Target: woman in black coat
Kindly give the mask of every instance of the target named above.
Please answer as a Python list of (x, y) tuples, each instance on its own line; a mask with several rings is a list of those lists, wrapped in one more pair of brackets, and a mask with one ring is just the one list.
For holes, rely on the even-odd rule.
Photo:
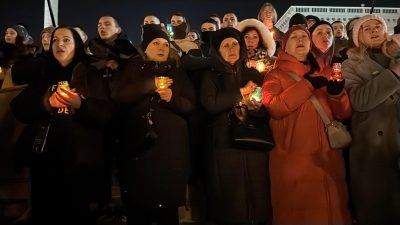
[[(113, 99), (119, 106), (119, 142), (121, 151), (118, 157), (120, 182), (122, 191), (122, 197), (127, 209), (128, 224), (138, 224), (143, 225), (155, 223), (169, 225), (178, 225), (178, 207), (185, 203), (185, 193), (189, 170), (188, 132), (185, 117), (193, 111), (195, 94), (190, 81), (184, 72), (176, 67), (176, 63), (168, 60), (169, 52), (169, 38), (160, 28), (146, 26), (143, 35), (143, 40), (141, 47), (146, 55), (131, 58), (122, 71), (114, 76), (111, 85), (111, 94)], [(167, 87), (160, 87), (158, 76), (167, 76)], [(148, 134), (150, 125), (152, 131), (148, 138), (144, 137)]]
[(220, 224), (264, 224), (271, 221), (271, 214), (268, 167), (268, 151), (256, 151), (252, 149), (244, 150), (230, 145), (229, 115), (235, 106), (240, 102), (248, 106), (252, 114), (266, 118), (262, 123), (268, 124), (268, 118), (265, 109), (261, 108), (261, 103), (255, 103), (242, 96), (247, 96), (258, 86), (262, 86), (263, 76), (254, 69), (245, 67), (245, 47), (242, 34), (234, 28), (224, 28), (215, 32), (212, 43), (217, 61), (212, 69), (206, 71), (203, 75), (203, 80), (201, 88), (201, 101), (209, 116), (209, 120), (207, 132), (206, 173), (206, 178), (208, 194), (209, 219)]
[[(11, 108), (17, 119), (28, 124), (27, 128), (21, 136), (17, 144), (17, 162), (23, 166), (29, 166), (31, 174), (31, 182), (32, 216), (33, 224), (72, 224), (77, 223), (94, 224), (90, 214), (90, 202), (96, 189), (98, 178), (103, 170), (103, 129), (112, 118), (113, 106), (106, 94), (106, 87), (96, 69), (85, 63), (86, 57), (82, 41), (76, 31), (70, 27), (60, 26), (52, 33), (49, 64), (45, 66), (43, 74), (11, 102)], [(70, 83), (70, 89), (65, 84)]]

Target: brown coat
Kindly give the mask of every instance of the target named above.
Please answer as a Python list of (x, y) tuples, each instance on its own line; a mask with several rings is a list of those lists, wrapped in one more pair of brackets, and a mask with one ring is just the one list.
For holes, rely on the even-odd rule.
[(328, 96), (325, 87), (314, 91), (312, 85), (304, 79), (298, 82), (288, 75), (289, 70), (301, 77), (309, 70), (308, 66), (304, 65), (288, 54), (281, 52), (276, 63), (276, 68), (270, 72), (263, 86), (263, 103), (267, 108), (271, 116), (270, 123), (277, 146), (270, 152), (270, 166), (271, 190), (274, 224), (305, 224), (309, 225), (316, 224), (351, 224), (351, 217), (347, 205), (347, 192), (345, 180), (345, 169), (341, 150), (332, 150), (329, 144), (322, 119), (309, 99), (313, 93), (320, 102), (329, 117), (341, 120), (351, 115), (351, 108), (346, 91), (337, 96)]

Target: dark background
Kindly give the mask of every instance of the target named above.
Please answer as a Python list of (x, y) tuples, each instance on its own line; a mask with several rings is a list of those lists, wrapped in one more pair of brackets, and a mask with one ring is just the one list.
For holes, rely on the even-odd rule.
[[(172, 12), (181, 12), (186, 16), (188, 21), (192, 28), (198, 29), (201, 21), (208, 15), (215, 12), (221, 16), (228, 11), (233, 11), (238, 15), (239, 20), (247, 18), (256, 18), (260, 7), (266, 0), (202, 0), (198, 1), (194, 0), (145, 0), (141, 1), (133, 0), (115, 0), (111, 1), (97, 0), (59, 0), (59, 24), (64, 24), (79, 25), (83, 27), (91, 39), (97, 35), (97, 24), (98, 18), (102, 15), (112, 15), (116, 17), (123, 28), (133, 42), (138, 43), (141, 31), (140, 26), (145, 15), (150, 14), (154, 14), (164, 21), (168, 21)], [(3, 34), (7, 25), (13, 24), (21, 22), (27, 25), (31, 34), (38, 44), (40, 32), (43, 26), (44, 0), (0, 0), (0, 29)], [(290, 0), (288, 1), (280, 0), (278, 1), (270, 1), (276, 8), (280, 17), (291, 5), (359, 6), (363, 3), (367, 6), (371, 6), (371, 0), (366, 1), (356, 0), (334, 0), (335, 4), (319, 0)], [(376, 0), (375, 7), (400, 7), (399, 0)]]

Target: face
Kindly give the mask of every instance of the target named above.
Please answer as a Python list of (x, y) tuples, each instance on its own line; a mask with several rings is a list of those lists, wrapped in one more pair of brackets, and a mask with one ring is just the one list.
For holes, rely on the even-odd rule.
[(385, 41), (386, 37), (384, 29), (382, 23), (377, 20), (369, 20), (365, 22), (364, 22), (360, 28), (359, 35), (359, 41), (365, 45), (370, 48), (373, 48), (381, 46), (384, 41)]
[(343, 38), (345, 34), (345, 27), (343, 23), (339, 22), (332, 24), (334, 35), (335, 37), (339, 38)]
[(98, 26), (98, 32), (101, 39), (107, 42), (108, 41), (112, 41), (116, 39), (118, 35), (122, 30), (116, 22), (115, 19), (109, 16), (104, 16), (99, 19)]
[(261, 11), (260, 18), (264, 23), (273, 23), (274, 19), (274, 13), (275, 15), (274, 8), (270, 6), (267, 6)]
[(144, 19), (144, 25), (149, 24), (160, 24), (160, 21), (157, 17), (153, 16), (146, 16)]
[(56, 59), (62, 66), (66, 66), (70, 63), (71, 63), (75, 54), (75, 41), (74, 41), (72, 32), (68, 29), (64, 28), (60, 28), (55, 31), (52, 44), (52, 48), (53, 54)]
[(149, 60), (153, 61), (164, 62), (162, 61), (167, 61), (169, 54), (169, 50), (170, 50), (168, 41), (162, 38), (156, 38), (150, 42), (145, 51), (146, 54)]
[(171, 22), (172, 26), (177, 26), (183, 23), (184, 22), (184, 18), (181, 16), (173, 15), (171, 18)]
[(236, 15), (233, 13), (227, 13), (229, 14), (225, 14), (223, 18), (223, 22), (222, 27), (235, 27), (237, 24), (238, 23)]
[(258, 47), (260, 39), (258, 33), (254, 30), (249, 30), (248, 32), (244, 34), (244, 38), (246, 45), (247, 49), (256, 49)]
[(11, 44), (15, 44), (16, 42), (16, 38), (18, 34), (17, 34), (16, 30), (15, 30), (12, 28), (7, 28), (5, 33), (5, 37), (4, 38), (6, 43)]
[(219, 52), (223, 59), (227, 62), (233, 65), (240, 57), (240, 45), (236, 39), (232, 38), (225, 38), (221, 43), (219, 48)]
[(41, 39), (42, 45), (44, 50), (47, 51), (50, 49), (50, 44), (51, 34), (47, 32), (44, 32), (41, 37)]
[(195, 32), (188, 32), (187, 34), (187, 38), (188, 37), (190, 41), (194, 41), (198, 39), (199, 39), (199, 38)]
[(299, 61), (305, 61), (307, 57), (307, 55), (310, 50), (310, 40), (306, 32), (302, 30), (294, 30), (290, 35), (287, 41), (285, 48), (285, 52), (293, 56)]
[(216, 31), (217, 29), (216, 25), (212, 23), (203, 23), (201, 26), (201, 30), (202, 32), (209, 31)]
[(312, 39), (313, 43), (320, 51), (324, 53), (325, 52), (332, 46), (333, 42), (333, 32), (330, 26), (326, 24), (322, 24), (317, 27), (312, 34)]
[(309, 28), (314, 24), (316, 23), (316, 20), (314, 19), (307, 19), (307, 27)]

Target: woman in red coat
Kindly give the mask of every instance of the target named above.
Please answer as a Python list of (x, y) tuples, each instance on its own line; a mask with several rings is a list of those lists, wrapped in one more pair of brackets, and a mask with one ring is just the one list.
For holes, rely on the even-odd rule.
[[(277, 146), (270, 152), (270, 166), (271, 190), (274, 224), (305, 224), (309, 225), (316, 224), (351, 224), (351, 217), (347, 205), (347, 192), (345, 180), (345, 170), (341, 150), (331, 148), (325, 131), (325, 125), (310, 99), (312, 95), (316, 96), (329, 118), (340, 120), (347, 118), (351, 115), (351, 108), (347, 94), (343, 88), (342, 83), (335, 81), (328, 81), (326, 74), (313, 74), (314, 71), (319, 71), (318, 65), (310, 53), (310, 34), (304, 26), (297, 25), (290, 28), (283, 38), (282, 49), (277, 59), (275, 68), (268, 74), (263, 86), (263, 103), (267, 108), (271, 116), (270, 124)], [(289, 73), (300, 78), (300, 81), (293, 80)]]

